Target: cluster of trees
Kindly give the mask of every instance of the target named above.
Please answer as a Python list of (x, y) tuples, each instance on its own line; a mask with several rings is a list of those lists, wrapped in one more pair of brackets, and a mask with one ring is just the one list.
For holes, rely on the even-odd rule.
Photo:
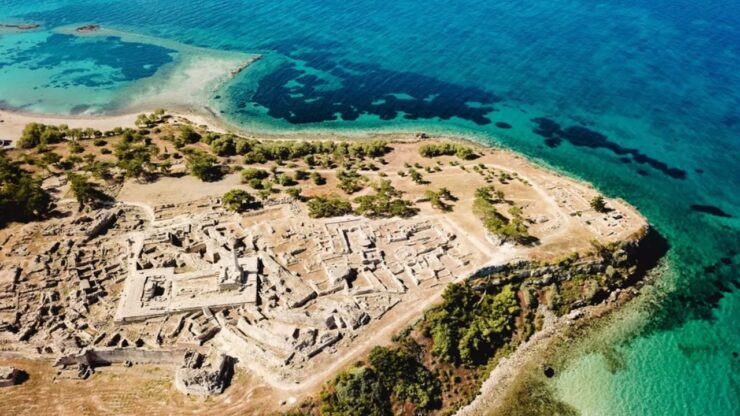
[(22, 169), (7, 158), (4, 154), (0, 153), (0, 226), (12, 221), (28, 221), (42, 216), (48, 212), (51, 202), (51, 197), (41, 186), (41, 179), (35, 177), (29, 172)]
[(351, 194), (362, 190), (367, 182), (367, 178), (356, 171), (351, 169), (338, 169), (336, 173), (338, 182), (337, 187), (346, 193)]
[(156, 145), (152, 144), (150, 139), (137, 132), (129, 130), (125, 130), (122, 135), (122, 139), (116, 146), (114, 150), (114, 154), (118, 160), (116, 165), (123, 170), (126, 177), (131, 178), (146, 178), (150, 177), (156, 173), (158, 169), (156, 165), (152, 162), (152, 157), (158, 153), (158, 149)]
[(361, 196), (356, 198), (357, 207), (355, 210), (355, 214), (371, 217), (411, 217), (417, 213), (418, 209), (414, 207), (412, 202), (401, 198), (402, 192), (394, 188), (389, 180), (382, 180), (374, 186), (375, 194)]
[(500, 347), (509, 340), (515, 328), (515, 320), (521, 310), (516, 294), (510, 285), (505, 286), (496, 293), (480, 293), (467, 283), (449, 285), (443, 294), (443, 303), (427, 313), (424, 331), (433, 341), (433, 353), (446, 362), (456, 364), (477, 365), (486, 363)]
[(70, 139), (74, 140), (99, 138), (104, 136), (104, 132), (91, 128), (82, 129), (80, 128), (70, 128), (66, 125), (53, 126), (40, 123), (28, 123), (25, 127), (17, 143), (18, 148), (29, 149), (50, 144), (58, 143), (65, 139)]
[(165, 115), (165, 109), (156, 109), (150, 114), (139, 114), (135, 122), (135, 126), (150, 128), (162, 122)]
[(336, 195), (320, 196), (314, 197), (308, 201), (309, 215), (315, 218), (340, 216), (353, 213), (373, 218), (380, 217), (387, 218), (394, 217), (409, 217), (415, 215), (418, 211), (411, 202), (402, 198), (402, 192), (394, 188), (389, 180), (382, 180), (373, 186), (376, 193), (357, 197), (354, 201), (358, 206), (353, 210), (351, 201)]
[(487, 231), (494, 235), (499, 237), (506, 241), (514, 241), (521, 244), (531, 244), (537, 240), (528, 233), (528, 227), (525, 223), (521, 215), (521, 209), (516, 207), (511, 207), (509, 211), (513, 218), (510, 219), (498, 212), (494, 204), (504, 201), (504, 195), (502, 191), (497, 191), (491, 186), (476, 189), (473, 207), (473, 211), (482, 221)]
[(66, 129), (56, 126), (49, 126), (38, 123), (28, 123), (25, 127), (17, 143), (18, 148), (28, 149), (60, 142), (66, 137)]
[(346, 199), (336, 195), (325, 195), (323, 196), (317, 196), (310, 199), (307, 204), (309, 212), (309, 216), (313, 218), (321, 218), (347, 215), (353, 212), (351, 202)]
[[(245, 164), (264, 163), (271, 161), (290, 161), (303, 160), (310, 166), (314, 166), (317, 162), (317, 156), (329, 156), (339, 159), (353, 158), (358, 159), (382, 157), (392, 150), (385, 141), (379, 140), (356, 142), (305, 141), (261, 141), (239, 137), (232, 134), (223, 134), (211, 133), (198, 139), (210, 145), (213, 151), (220, 156), (226, 156), (243, 155)], [(193, 143), (193, 141), (182, 140), (186, 143)]]
[(79, 204), (80, 208), (90, 207), (94, 208), (99, 206), (102, 203), (111, 199), (110, 197), (100, 190), (98, 185), (89, 181), (82, 175), (71, 172), (67, 172), (67, 179), (72, 193)]
[(408, 404), (413, 405), (418, 413), (438, 408), (441, 403), (441, 387), (438, 378), (418, 361), (412, 352), (420, 348), (414, 344), (408, 347), (404, 346), (394, 348), (376, 347), (369, 353), (369, 365), (360, 365), (342, 373), (337, 377), (329, 388), (323, 390), (321, 396), (322, 403), (321, 412), (325, 415), (391, 415), (393, 408), (406, 408)]
[(429, 158), (441, 156), (445, 155), (450, 156), (456, 156), (461, 159), (468, 160), (477, 158), (478, 156), (471, 147), (457, 143), (428, 143), (430, 144), (425, 144), (419, 147), (419, 152), (421, 156)]

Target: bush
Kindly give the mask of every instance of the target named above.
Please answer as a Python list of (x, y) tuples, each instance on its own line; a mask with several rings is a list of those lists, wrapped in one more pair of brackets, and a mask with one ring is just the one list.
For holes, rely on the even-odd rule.
[(59, 142), (67, 135), (67, 129), (54, 126), (49, 126), (38, 123), (30, 123), (25, 126), (21, 136), (17, 143), (17, 147), (27, 149), (34, 148), (40, 145), (54, 144)]
[(395, 398), (413, 403), (418, 408), (427, 410), (437, 408), (441, 405), (441, 386), (438, 378), (405, 349), (399, 348), (390, 349), (385, 347), (375, 346), (369, 354), (369, 362), (374, 368), (385, 390), (394, 394)]
[(521, 208), (512, 207), (509, 211), (514, 217), (510, 220), (496, 210), (494, 204), (503, 201), (504, 194), (494, 190), (493, 187), (485, 187), (476, 189), (473, 207), (473, 211), (482, 221), (488, 232), (503, 239), (505, 241), (514, 241), (521, 244), (530, 244), (535, 242), (537, 239), (529, 235), (527, 226), (524, 222), (521, 216)]
[(223, 206), (227, 209), (234, 212), (242, 212), (259, 207), (255, 197), (244, 190), (234, 189), (225, 193), (222, 199)]
[(446, 362), (473, 365), (485, 363), (495, 352), (501, 346), (511, 338), (515, 325), (515, 320), (520, 311), (518, 300), (515, 292), (510, 285), (505, 286), (497, 293), (479, 293), (467, 283), (449, 285), (444, 291), (442, 304), (427, 313), (427, 333), (433, 338), (433, 353)]
[(340, 216), (350, 214), (352, 211), (352, 206), (349, 200), (347, 200), (335, 195), (328, 195), (326, 196), (317, 196), (308, 201), (309, 216), (313, 218), (319, 218)]
[(186, 144), (191, 144), (196, 143), (200, 140), (202, 136), (194, 130), (191, 126), (187, 125), (180, 126), (180, 132), (178, 138), (181, 143)]
[(431, 158), (445, 155), (450, 156), (454, 155), (461, 159), (467, 160), (474, 159), (478, 157), (471, 147), (456, 143), (445, 143), (433, 144), (426, 144), (419, 147), (419, 153), (424, 157)]
[(355, 211), (356, 214), (371, 217), (409, 217), (414, 215), (419, 211), (413, 205), (411, 201), (400, 198), (401, 192), (395, 189), (391, 184), (389, 180), (382, 180), (374, 186), (376, 193), (371, 195), (366, 195), (356, 198), (355, 202), (359, 205)]
[(366, 182), (367, 178), (361, 175), (354, 170), (342, 169), (337, 170), (337, 176), (338, 182), (337, 187), (342, 190), (348, 194), (351, 194), (359, 191), (363, 189)]
[(255, 180), (260, 180), (265, 179), (269, 177), (269, 173), (265, 170), (253, 168), (244, 168), (241, 173), (243, 183), (253, 183), (250, 181)]
[(325, 184), (326, 183), (326, 179), (317, 172), (311, 172), (310, 177), (313, 183), (316, 185), (320, 186)]
[(216, 157), (208, 153), (198, 149), (188, 149), (185, 154), (186, 160), (186, 166), (190, 174), (206, 182), (216, 181), (223, 177), (223, 168), (218, 163)]
[(221, 137), (212, 141), (210, 144), (211, 148), (217, 155), (222, 156), (231, 156), (236, 154), (236, 149), (234, 141), (232, 137), (228, 136), (224, 137)]
[(84, 148), (76, 141), (68, 141), (68, 146), (70, 153), (77, 154), (83, 153), (84, 152)]
[(97, 139), (95, 139), (93, 143), (96, 147), (102, 147), (107, 145), (107, 141), (103, 139), (99, 138)]
[(292, 186), (296, 184), (296, 182), (290, 175), (286, 174), (279, 174), (277, 178), (277, 183), (281, 185), (282, 186)]
[(51, 197), (41, 186), (41, 180), (15, 165), (0, 152), (0, 226), (11, 221), (27, 221), (45, 215), (51, 205)]
[(604, 213), (608, 212), (608, 211), (604, 197), (600, 195), (596, 195), (590, 202), (590, 205), (595, 211), (600, 213)]
[(111, 198), (98, 189), (98, 185), (88, 181), (84, 176), (70, 172), (67, 174), (67, 178), (71, 191), (81, 208), (87, 206), (96, 207), (102, 202)]
[(301, 181), (305, 180), (309, 178), (309, 174), (305, 170), (299, 169), (295, 171), (294, 175), (296, 180)]
[(377, 374), (373, 369), (365, 367), (356, 367), (340, 374), (334, 381), (333, 391), (325, 390), (321, 392), (321, 414), (327, 416), (390, 416), (392, 411), (388, 393), (379, 379)]
[(301, 189), (297, 187), (289, 187), (291, 188), (286, 188), (285, 191), (288, 195), (294, 199), (300, 199), (301, 195)]

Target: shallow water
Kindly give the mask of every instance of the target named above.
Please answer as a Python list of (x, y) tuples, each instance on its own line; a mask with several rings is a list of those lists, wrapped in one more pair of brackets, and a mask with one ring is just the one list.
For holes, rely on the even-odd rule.
[(640, 209), (672, 245), (667, 260), (670, 269), (649, 294), (609, 328), (619, 341), (613, 349), (621, 364), (615, 367), (598, 346), (598, 338), (552, 380), (559, 397), (588, 415), (675, 414), (740, 414), (739, 351), (738, 217), (740, 170), (736, 161), (740, 145), (740, 3), (723, 0), (704, 3), (684, 1), (543, 1), (530, 2), (466, 0), (451, 3), (437, 0), (357, 1), (204, 1), (192, 4), (172, 1), (0, 1), (0, 21), (37, 21), (45, 25), (41, 31), (0, 35), (0, 103), (33, 111), (66, 113), (115, 111), (130, 105), (130, 91), (149, 91), (136, 87), (172, 70), (184, 53), (177, 48), (110, 37), (83, 39), (57, 33), (54, 28), (93, 22), (104, 26), (210, 49), (265, 54), (263, 59), (212, 95), (210, 105), (230, 121), (253, 130), (424, 130), (470, 135), (479, 140), (514, 148), (534, 159), (591, 182), (610, 195), (622, 197)]

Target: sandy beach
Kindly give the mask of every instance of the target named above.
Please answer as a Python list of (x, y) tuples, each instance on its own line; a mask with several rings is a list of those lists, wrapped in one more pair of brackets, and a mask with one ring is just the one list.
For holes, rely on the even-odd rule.
[[(135, 122), (138, 115), (147, 111), (126, 113), (118, 115), (94, 116), (69, 116), (27, 113), (4, 109), (0, 109), (0, 140), (9, 140), (14, 142), (20, 137), (25, 126), (29, 123), (35, 122), (50, 125), (66, 124), (71, 128), (92, 128), (103, 131), (111, 130), (117, 127), (127, 128), (135, 128)], [(172, 116), (184, 118), (197, 125), (206, 125), (210, 130), (218, 132), (225, 132), (230, 129), (215, 117), (202, 114), (173, 112), (168, 111)]]

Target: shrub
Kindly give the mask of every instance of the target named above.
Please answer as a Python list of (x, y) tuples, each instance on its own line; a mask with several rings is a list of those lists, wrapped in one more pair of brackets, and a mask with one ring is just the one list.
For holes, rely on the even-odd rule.
[(253, 168), (244, 168), (241, 173), (243, 183), (251, 183), (252, 180), (260, 180), (265, 179), (269, 177), (269, 173), (265, 170)]
[(11, 221), (27, 221), (44, 215), (48, 211), (51, 201), (51, 197), (41, 186), (41, 180), (15, 165), (0, 152), (0, 226)]
[(243, 212), (250, 209), (256, 208), (258, 205), (255, 197), (244, 190), (234, 189), (225, 193), (222, 199), (223, 206), (227, 209), (234, 212)]
[(467, 283), (457, 284), (453, 283), (444, 290), (442, 304), (427, 312), (427, 326), (426, 331), (433, 339), (433, 353), (440, 357), (443, 361), (453, 363), (464, 363), (470, 365), (485, 363), (510, 337), (514, 329), (515, 320), (520, 311), (518, 300), (515, 292), (510, 285), (505, 286), (497, 293), (479, 293)]
[(450, 156), (454, 155), (461, 159), (467, 160), (474, 159), (478, 157), (471, 147), (456, 143), (443, 143), (435, 144), (431, 143), (429, 144), (425, 144), (419, 147), (419, 153), (424, 157), (431, 158), (445, 155)]
[(311, 172), (310, 177), (313, 183), (318, 186), (326, 184), (326, 180), (322, 175), (317, 172)]
[(476, 189), (473, 210), (474, 214), (480, 218), (488, 232), (501, 238), (505, 241), (511, 240), (521, 244), (530, 244), (535, 242), (537, 239), (528, 234), (528, 228), (521, 217), (521, 209), (513, 206), (509, 211), (513, 218), (509, 219), (497, 211), (494, 204), (503, 200), (503, 193), (496, 192), (491, 186)]
[(231, 156), (236, 154), (236, 149), (235, 144), (233, 138), (229, 136), (224, 136), (226, 137), (221, 137), (212, 141), (210, 144), (211, 149), (219, 156)]
[(181, 143), (186, 144), (191, 144), (196, 143), (200, 140), (202, 136), (191, 127), (192, 126), (186, 125), (181, 126), (178, 138)]
[(38, 123), (28, 123), (25, 127), (17, 143), (17, 147), (27, 149), (34, 148), (40, 145), (54, 144), (59, 142), (66, 136), (67, 132), (66, 126), (56, 127), (58, 126), (49, 126)]
[(337, 187), (342, 190), (348, 194), (351, 194), (359, 191), (363, 189), (367, 178), (361, 175), (354, 170), (340, 169), (337, 172), (337, 176), (338, 182)]
[(68, 144), (68, 148), (71, 153), (76, 154), (82, 153), (84, 152), (84, 148), (76, 141), (69, 141)]
[(286, 188), (285, 191), (288, 195), (294, 199), (300, 199), (301, 195), (301, 189), (297, 187), (289, 187), (291, 188)]
[(290, 175), (286, 174), (279, 174), (277, 178), (277, 182), (282, 186), (292, 186), (296, 184), (296, 182)]
[(401, 198), (401, 192), (394, 188), (389, 180), (382, 180), (374, 186), (376, 193), (374, 194), (357, 197), (354, 201), (358, 204), (355, 214), (371, 217), (409, 217), (414, 215), (419, 211), (413, 205), (411, 201), (405, 200)]
[(223, 175), (223, 170), (222, 166), (218, 165), (216, 157), (199, 149), (190, 149), (185, 153), (186, 161), (186, 166), (190, 174), (206, 182), (215, 181), (221, 179)]
[(305, 170), (299, 169), (295, 171), (294, 175), (296, 180), (300, 181), (305, 180), (309, 178), (309, 174)]
[(102, 202), (111, 198), (101, 191), (100, 192), (98, 185), (87, 180), (84, 176), (70, 172), (67, 173), (67, 178), (71, 191), (81, 208), (87, 206), (96, 207)]
[(321, 394), (321, 414), (327, 416), (390, 416), (392, 411), (388, 393), (379, 379), (377, 374), (373, 369), (365, 367), (356, 367), (340, 374), (334, 381), (333, 390), (324, 390)]
[(428, 410), (439, 407), (441, 403), (441, 385), (436, 376), (419, 362), (416, 358), (403, 348), (396, 348), (390, 349), (385, 347), (375, 346), (369, 354), (369, 362), (375, 370), (385, 390), (392, 393), (398, 400), (411, 402), (419, 408)]
[(590, 202), (590, 206), (597, 212), (602, 213), (608, 212), (608, 211), (604, 197), (600, 195), (596, 195)]
[(309, 216), (313, 218), (319, 218), (340, 216), (350, 214), (352, 211), (352, 207), (350, 201), (335, 195), (329, 195), (325, 196), (317, 196), (308, 201)]

